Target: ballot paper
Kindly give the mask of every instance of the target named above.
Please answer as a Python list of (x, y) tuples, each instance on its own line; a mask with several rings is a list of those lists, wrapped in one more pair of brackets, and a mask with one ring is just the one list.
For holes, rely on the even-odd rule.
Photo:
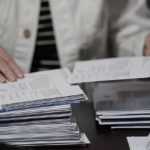
[(58, 70), (47, 71), (25, 74), (24, 78), (12, 83), (13, 82), (8, 82), (4, 84), (0, 84), (0, 141), (10, 145), (23, 146), (35, 146), (68, 145), (85, 145), (90, 143), (85, 134), (81, 133), (75, 119), (72, 114), (71, 104), (75, 104), (87, 100), (86, 96), (82, 90), (78, 85), (70, 85), (68, 79), (71, 75), (68, 69), (56, 69)]
[(46, 105), (52, 105), (77, 102), (86, 100), (87, 98), (84, 93), (79, 86), (71, 86), (68, 81), (68, 79), (71, 75), (71, 73), (66, 69), (60, 69), (56, 70), (39, 72), (35, 73), (25, 74), (25, 77), (22, 79), (20, 79), (16, 82), (8, 82), (4, 84), (0, 84), (0, 100), (1, 98), (0, 105), (0, 109), (3, 110), (11, 110), (18, 109), (41, 106)]
[(126, 81), (106, 82), (105, 82), (97, 84), (93, 94), (94, 107), (96, 112), (96, 119), (100, 125), (110, 125), (112, 129), (127, 128), (150, 128), (150, 81), (148, 80), (135, 80), (131, 81)]
[(68, 145), (66, 146), (71, 145), (85, 145), (90, 144), (90, 142), (86, 136), (86, 135), (82, 133), (80, 139), (71, 139), (69, 138), (65, 140), (66, 139), (62, 139), (59, 141), (55, 140), (57, 141), (53, 141), (50, 139), (46, 140), (48, 139), (42, 141), (40, 140), (34, 140), (36, 139), (29, 141), (28, 140), (28, 144), (26, 141), (18, 142), (12, 141), (14, 142), (10, 142), (7, 144), (11, 145), (15, 145), (28, 146), (44, 146), (42, 145), (47, 146), (58, 146), (62, 145), (60, 146), (65, 145), (65, 146)]
[(128, 145), (129, 143), (130, 150), (150, 150), (150, 136), (149, 135), (147, 136), (139, 136), (131, 137), (127, 137)]
[(75, 66), (73, 73), (73, 76), (69, 78), (71, 84), (81, 83), (94, 82), (99, 81), (103, 81), (122, 80), (132, 79), (143, 78), (149, 78), (150, 76), (150, 57), (125, 57), (123, 58), (114, 58), (104, 59), (89, 61), (81, 61), (76, 63)]
[(150, 113), (150, 100), (149, 102), (150, 96), (150, 81), (140, 81), (137, 80), (133, 81), (126, 81), (115, 82), (99, 83), (95, 89), (93, 94), (94, 104), (97, 114), (105, 115), (106, 114), (117, 115), (115, 114), (121, 115), (125, 114)]
[[(71, 109), (71, 105), (59, 105), (57, 106), (45, 107), (41, 107), (26, 109), (17, 110), (13, 111), (6, 111), (0, 112), (0, 120), (1, 124), (3, 122), (22, 121), (36, 119), (53, 119), (57, 118), (60, 121), (61, 118), (71, 117), (72, 114)], [(57, 121), (56, 119), (55, 121)]]
[(80, 132), (79, 128), (75, 120), (72, 115), (72, 111), (71, 106), (70, 104), (62, 104), (64, 105), (50, 106), (44, 106), (33, 108), (20, 109), (18, 110), (6, 111), (0, 112), (0, 141), (10, 145), (23, 146), (48, 146), (57, 145), (85, 145), (90, 143), (88, 139), (85, 134)]
[(112, 124), (111, 129), (150, 129), (150, 123), (144, 124), (140, 124), (136, 123), (136, 124), (122, 125), (113, 125)]
[(129, 119), (128, 118), (120, 119), (102, 119), (98, 117), (96, 117), (96, 120), (99, 121), (99, 124), (104, 125), (123, 125), (121, 124), (125, 125), (136, 124), (141, 125), (139, 124), (143, 125), (142, 124), (150, 123), (150, 118), (142, 119), (137, 119), (133, 118)]

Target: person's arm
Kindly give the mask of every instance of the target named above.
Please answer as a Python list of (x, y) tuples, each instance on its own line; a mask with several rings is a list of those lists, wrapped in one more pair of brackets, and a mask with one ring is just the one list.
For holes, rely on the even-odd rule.
[(0, 49), (0, 83), (2, 83), (6, 82), (7, 79), (9, 81), (12, 82), (17, 80), (17, 78), (22, 78), (24, 75), (23, 71), (19, 68), (19, 67), (11, 57), (1, 46)]
[(129, 0), (128, 5), (123, 15), (116, 24), (118, 32), (117, 33), (115, 39), (116, 42), (117, 56), (139, 56), (146, 55), (144, 56), (150, 55), (150, 43), (147, 41), (150, 41), (150, 39), (148, 35), (150, 32), (150, 10), (147, 6), (146, 0)]

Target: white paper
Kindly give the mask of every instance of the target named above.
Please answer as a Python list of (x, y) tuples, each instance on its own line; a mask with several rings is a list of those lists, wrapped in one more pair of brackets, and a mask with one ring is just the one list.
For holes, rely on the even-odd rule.
[(96, 119), (99, 123), (101, 125), (126, 125), (139, 124), (139, 125), (142, 124), (140, 125), (146, 124), (150, 124), (150, 123), (149, 119), (148, 121), (139, 121), (141, 120), (137, 121), (114, 121), (116, 122), (108, 121), (107, 122), (100, 120), (102, 119), (97, 119), (96, 117)]
[(38, 140), (40, 141), (36, 140), (30, 141), (14, 142), (16, 141), (12, 142), (8, 142), (8, 144), (13, 145), (28, 146), (50, 146), (55, 145), (53, 146), (59, 145), (63, 146), (64, 145), (85, 145), (90, 144), (90, 142), (84, 133), (83, 134), (82, 132), (81, 137), (80, 139), (69, 139), (68, 137), (68, 140), (63, 139), (59, 140), (60, 139), (54, 140), (50, 139), (40, 140), (42, 141)]
[(146, 118), (150, 118), (150, 115), (100, 115), (99, 118), (102, 119), (113, 119), (111, 120), (116, 119), (137, 119)]
[[(142, 129), (145, 125), (148, 129), (150, 125), (150, 81), (148, 80), (134, 80), (132, 81), (125, 81), (109, 82), (105, 82), (97, 84), (93, 93), (93, 98), (94, 106), (96, 113), (96, 118), (99, 123), (99, 124), (106, 125), (119, 125), (123, 128), (133, 128), (133, 125), (139, 128), (139, 125)], [(120, 128), (120, 127), (116, 126), (112, 128)]]
[(125, 125), (121, 126), (117, 125), (119, 126), (111, 126), (111, 129), (150, 129), (150, 126), (146, 125), (147, 126), (137, 125), (132, 126), (130, 125)]
[(123, 58), (117, 58), (105, 59), (89, 61), (85, 61), (77, 62), (75, 65), (75, 67), (73, 73), (73, 77), (70, 78), (70, 82), (74, 84), (79, 83), (93, 82), (100, 81), (120, 80), (127, 79), (146, 78), (150, 77), (150, 57), (125, 57)]
[(111, 115), (119, 115), (138, 114), (146, 114), (150, 113), (150, 100), (149, 102), (150, 96), (150, 81), (140, 81), (137, 80), (133, 81), (129, 81), (123, 82), (125, 81), (110, 82), (98, 83), (93, 93), (93, 97), (94, 105), (96, 112), (97, 115), (106, 115), (104, 114)]
[(129, 144), (130, 150), (149, 150), (148, 147), (148, 145), (147, 145), (149, 141), (148, 139), (150, 138), (147, 136), (141, 136), (139, 137), (127, 137), (127, 140)]
[[(0, 97), (1, 101), (0, 102), (0, 106), (11, 104), (19, 103), (24, 102), (29, 102), (37, 100), (45, 100), (55, 98), (62, 98), (62, 102), (64, 97), (70, 96), (84, 95), (83, 91), (81, 90), (79, 86), (72, 86), (68, 83), (68, 79), (71, 75), (71, 73), (66, 69), (57, 69), (59, 70), (47, 71), (40, 72), (27, 74), (26, 73), (25, 78), (21, 79), (16, 82), (9, 82), (4, 84), (0, 84)], [(61, 101), (61, 99), (58, 100)]]

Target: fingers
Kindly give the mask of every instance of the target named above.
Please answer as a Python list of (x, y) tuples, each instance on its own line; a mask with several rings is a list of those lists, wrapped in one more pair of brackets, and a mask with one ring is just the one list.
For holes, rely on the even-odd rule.
[[(14, 72), (10, 67), (6, 61), (5, 63), (5, 59), (4, 61), (1, 57), (0, 60), (0, 71), (2, 74), (1, 75), (1, 79), (3, 82), (4, 78), (7, 79), (8, 79), (8, 81), (12, 82), (17, 80), (17, 77)], [(1, 83), (3, 83), (2, 81)]]
[(146, 36), (146, 39), (143, 53), (144, 56), (150, 56), (150, 34)]
[(20, 68), (13, 60), (11, 57), (10, 57), (8, 61), (7, 62), (15, 74), (17, 78), (23, 78), (24, 77), (24, 73)]
[(0, 75), (0, 83), (5, 83), (6, 82), (6, 78), (1, 74)]
[(15, 74), (17, 78), (23, 78), (24, 77), (24, 73), (20, 68), (15, 62), (9, 55), (1, 46), (0, 48), (0, 55), (8, 64)]
[(11, 82), (16, 81), (18, 77), (19, 78), (23, 78), (24, 77), (24, 73), (15, 62), (9, 55), (1, 46), (0, 49), (0, 73), (1, 71), (0, 76), (0, 83), (2, 83), (6, 82), (6, 80), (10, 81)]

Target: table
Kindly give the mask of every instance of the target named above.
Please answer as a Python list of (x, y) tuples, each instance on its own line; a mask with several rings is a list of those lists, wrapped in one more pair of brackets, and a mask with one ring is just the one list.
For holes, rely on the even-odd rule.
[(76, 118), (76, 119), (81, 131), (85, 133), (89, 139), (91, 143), (90, 145), (83, 147), (85, 146), (72, 146), (66, 147), (68, 146), (56, 147), (50, 147), (38, 148), (34, 148), (34, 150), (129, 150), (129, 148), (128, 144), (126, 140), (126, 136), (138, 136), (143, 135), (141, 136), (148, 135), (150, 131), (149, 129), (132, 129), (112, 130), (108, 127), (104, 126), (103, 127), (98, 125), (99, 124), (95, 121), (94, 112), (94, 111), (92, 103), (83, 103), (81, 104), (75, 104), (73, 107), (73, 113)]

